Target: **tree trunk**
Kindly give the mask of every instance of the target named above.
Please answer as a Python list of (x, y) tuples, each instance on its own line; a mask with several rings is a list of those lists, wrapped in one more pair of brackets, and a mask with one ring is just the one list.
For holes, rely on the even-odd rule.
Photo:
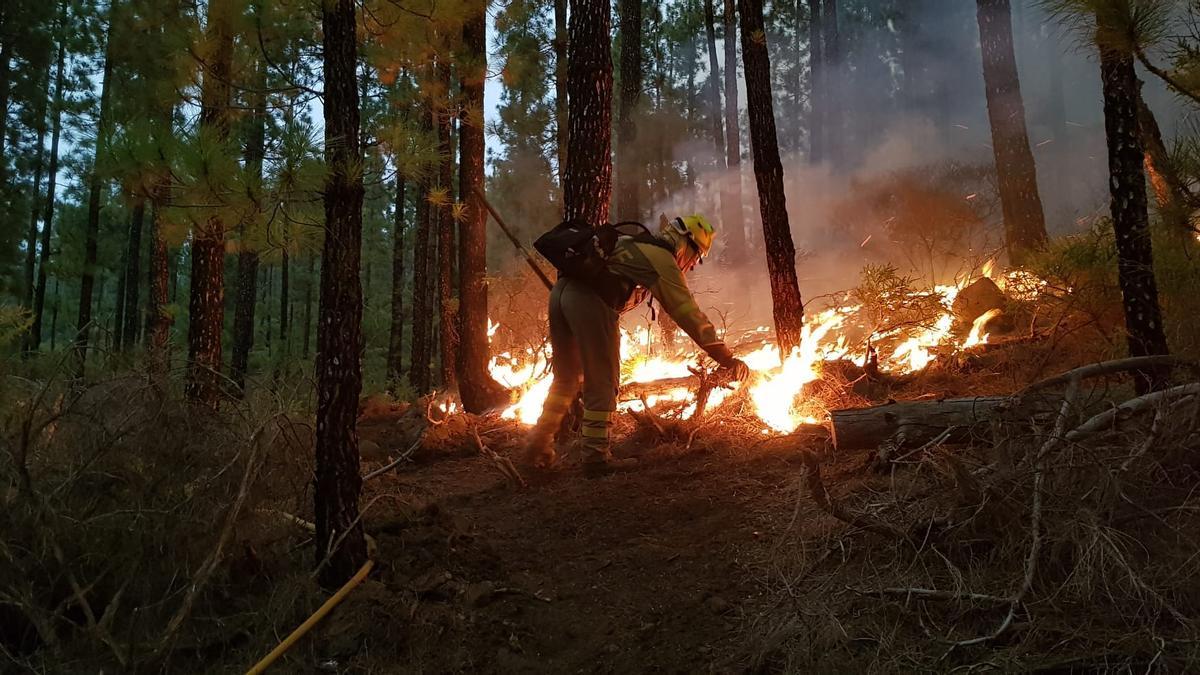
[(126, 230), (126, 245), (122, 253), (117, 273), (117, 285), (114, 306), (114, 315), (111, 351), (117, 351), (123, 343), (124, 315), (128, 261), (128, 233), (132, 225), (132, 216)]
[[(12, 52), (15, 40), (7, 39), (0, 46), (0, 198), (7, 197), (8, 185), (6, 148), (7, 132), (7, 123), (9, 112)], [(6, 12), (0, 7), (0, 29), (7, 22)]]
[(51, 351), (56, 350), (58, 317), (60, 302), (60, 290), (58, 280), (56, 276), (54, 286), (54, 303), (52, 313), (50, 338), (51, 346), (50, 344)]
[(139, 321), (140, 298), (142, 231), (144, 223), (146, 198), (138, 197), (133, 208), (129, 228), (125, 275), (124, 302), (124, 325), (120, 332), (122, 336), (121, 349), (126, 350), (132, 349), (137, 340)]
[(1035, 162), (1030, 147), (1026, 128), (1025, 113), (1014, 52), (1009, 0), (977, 0), (977, 14), (987, 103), (999, 192), (1005, 227), (1006, 246), (1010, 261), (1017, 265), (1023, 264), (1030, 253), (1042, 248), (1047, 239), (1042, 203), (1039, 195)]
[[(431, 210), (428, 198), (430, 182), (428, 177), (421, 177), (416, 200), (416, 226), (413, 259), (413, 320), (410, 364), (408, 374), (410, 384), (416, 394), (423, 395), (431, 390), (430, 365), (432, 354), (432, 281), (430, 273), (431, 261)], [(432, 130), (432, 112), (427, 104), (421, 117), (426, 131)]]
[(1197, 199), (1188, 189), (1176, 170), (1165, 144), (1154, 114), (1146, 104), (1139, 90), (1137, 99), (1139, 132), (1144, 148), (1143, 164), (1156, 198), (1161, 216), (1173, 232), (1189, 239), (1195, 235), (1190, 223), (1190, 214), (1200, 206)]
[(359, 274), (364, 184), (361, 171), (359, 100), (356, 85), (357, 44), (354, 0), (328, 0), (323, 6), (325, 152), (328, 169), (324, 192), (325, 229), (317, 342), (317, 419), (314, 505), (316, 556), (318, 564), (328, 560), (318, 571), (321, 585), (334, 589), (345, 583), (367, 560), (366, 544), (359, 518), (358, 502), (361, 489), (360, 461), (356, 423), (361, 382), (362, 298)]
[(107, 137), (112, 67), (112, 43), (116, 18), (117, 1), (113, 0), (110, 4), (108, 16), (109, 24), (107, 29), (100, 97), (93, 161), (88, 180), (88, 199), (85, 235), (83, 268), (81, 277), (80, 296), (74, 344), (76, 365), (75, 378), (82, 379), (84, 375), (89, 336), (92, 320), (92, 307), (98, 252), (98, 243), (102, 182), (99, 167), (102, 163), (101, 155), (107, 143)]
[(763, 21), (762, 0), (738, 0), (741, 17), (741, 34), (754, 171), (757, 185), (777, 339), (784, 354), (800, 344), (803, 320), (803, 308), (795, 267), (795, 251), (789, 225), (771, 94), (770, 66)]
[[(439, 371), (441, 385), (444, 390), (454, 389), (456, 383), (455, 362), (458, 339), (457, 332), (457, 318), (453, 300), (453, 268), (456, 251), (455, 244), (452, 185), (454, 156), (451, 135), (451, 113), (448, 100), (438, 101), (436, 116), (437, 135), (441, 160), (437, 171), (437, 185), (443, 200), (434, 208), (437, 237), (437, 289), (440, 348)], [(450, 93), (451, 83), (450, 67), (448, 61), (437, 65), (443, 92)]]
[[(1169, 353), (1163, 328), (1154, 271), (1143, 167), (1143, 148), (1138, 129), (1138, 82), (1131, 53), (1101, 45), (1100, 60), (1110, 180), (1110, 206), (1118, 258), (1118, 279), (1122, 294), (1129, 354), (1133, 357)], [(1143, 394), (1162, 383), (1163, 373), (1156, 371), (1139, 372), (1135, 380), (1138, 393)], [(1098, 30), (1113, 30), (1103, 22), (1098, 13)]]
[[(256, 308), (259, 262), (259, 252), (246, 244), (245, 222), (238, 227), (241, 234), (237, 260), (237, 288), (234, 307), (233, 342), (230, 372), (230, 377), (239, 393), (244, 391), (250, 353), (254, 343), (254, 320)], [(265, 93), (251, 93), (251, 120), (244, 155), (246, 170), (255, 186), (253, 197), (256, 212), (262, 212), (260, 192), (263, 178), (263, 165), (265, 153), (267, 115)], [(255, 65), (254, 85), (261, 90), (266, 88), (266, 63), (261, 61)]]
[(839, 22), (838, 0), (824, 0), (822, 11), (822, 36), (823, 56), (822, 60), (825, 101), (825, 113), (823, 121), (823, 128), (825, 135), (825, 156), (835, 166), (841, 166), (844, 162), (844, 142), (846, 89), (844, 79), (847, 74), (843, 59)]
[(737, 264), (745, 260), (746, 248), (746, 237), (742, 206), (740, 131), (738, 104), (737, 59), (737, 34), (735, 0), (723, 0), (725, 69), (724, 74), (725, 96), (724, 118), (725, 122), (726, 156), (727, 176), (722, 182), (722, 219), (724, 223), (727, 256), (731, 263)]
[(490, 377), (489, 371), (487, 253), (486, 220), (488, 215), (480, 195), (483, 189), (485, 173), (484, 90), (486, 71), (486, 3), (479, 0), (472, 15), (464, 26), (463, 41), (469, 53), (469, 68), (460, 65), (462, 91), (465, 108), (460, 134), (461, 157), (459, 171), (460, 184), (459, 193), (466, 206), (459, 228), (459, 337), (458, 374), (460, 395), (465, 411), (476, 414), (482, 413), (507, 401), (507, 392)]
[[(46, 118), (50, 95), (51, 75), (48, 67), (45, 77), (43, 88), (38, 100), (36, 114), (36, 146), (33, 178), (30, 188), (30, 216), (26, 242), (25, 277), (23, 304), (26, 308), (32, 308), (36, 281), (35, 271), (37, 256), (38, 232), (37, 226), (40, 202), (40, 191), (44, 168), (44, 142), (47, 129)], [(27, 347), (26, 352), (30, 351)]]
[(809, 142), (809, 162), (815, 164), (824, 160), (825, 109), (824, 62), (824, 53), (822, 37), (821, 0), (808, 0), (809, 14), (810, 105)]
[(405, 254), (405, 200), (406, 184), (404, 175), (397, 170), (394, 206), (392, 264), (391, 313), (387, 362), (387, 378), (389, 391), (395, 395), (403, 373), (402, 363), (404, 316), (405, 270), (404, 258)]
[(555, 100), (558, 172), (561, 187), (565, 177), (569, 133), (567, 73), (568, 21), (568, 0), (554, 0), (554, 36), (553, 45), (555, 56)]
[(611, 145), (612, 67), (610, 38), (611, 30), (611, 8), (608, 0), (579, 0), (571, 5), (568, 68), (569, 135), (568, 156), (564, 185), (565, 220), (578, 221), (594, 227), (608, 222), (612, 183)]
[(45, 304), (53, 220), (55, 206), (59, 151), (59, 143), (61, 134), (64, 85), (65, 45), (60, 40), (55, 68), (55, 89), (50, 151), (45, 208), (41, 236), (36, 287), (33, 305), (33, 319), (29, 339), (29, 347), (30, 351), (40, 349), (42, 338), (43, 315)]
[[(863, 408), (835, 410), (830, 413), (834, 444), (839, 451), (876, 448), (885, 442), (891, 441), (905, 447), (918, 447), (935, 438), (948, 429), (955, 429), (949, 441), (956, 442), (987, 435), (991, 420), (1000, 413), (1011, 417), (1015, 411), (1006, 411), (1002, 407), (1012, 400), (1008, 397), (999, 396), (920, 401), (904, 401)], [(1021, 419), (1027, 419), (1029, 415), (1047, 412), (1044, 402), (1034, 401), (1023, 409)]]
[(290, 262), (288, 250), (289, 243), (286, 236), (281, 251), (279, 316), (279, 337), (284, 355), (290, 351), (288, 346), (290, 323), (290, 278), (289, 274)]
[(713, 0), (705, 0), (704, 4), (705, 22), (705, 30), (709, 63), (709, 74), (706, 87), (706, 91), (709, 102), (709, 112), (712, 135), (716, 151), (715, 161), (719, 168), (724, 168), (724, 158), (725, 148), (723, 128), (723, 115), (721, 107), (721, 72), (718, 59), (715, 23), (715, 13)]
[(643, 217), (640, 200), (641, 187), (644, 181), (637, 141), (638, 131), (636, 118), (643, 86), (641, 30), (642, 18), (642, 0), (620, 0), (620, 74), (621, 82), (617, 124), (616, 171), (617, 186), (615, 198), (616, 220), (642, 221)]
[[(193, 228), (189, 304), (187, 398), (192, 402), (211, 408), (217, 408), (221, 391), (222, 341), (224, 305), (224, 262), (225, 224), (217, 214), (213, 214), (203, 223)], [(200, 125), (222, 143), (227, 140), (230, 128), (231, 79), (233, 50), (233, 0), (211, 0), (208, 9), (208, 24), (205, 38), (209, 45), (211, 56), (204, 73), (201, 95)]]
[(312, 322), (312, 291), (316, 256), (311, 254), (307, 257), (306, 270), (303, 328), (303, 356), (306, 360), (310, 354), (310, 337)]

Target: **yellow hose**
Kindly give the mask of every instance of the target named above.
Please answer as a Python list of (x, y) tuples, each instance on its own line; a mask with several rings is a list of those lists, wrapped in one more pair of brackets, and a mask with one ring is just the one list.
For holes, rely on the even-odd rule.
[(262, 673), (330, 612), (358, 585), (366, 578), (374, 565), (374, 560), (368, 559), (353, 577), (333, 595), (325, 601), (320, 608), (289, 635), (272, 651), (247, 671), (247, 675), (257, 675)]

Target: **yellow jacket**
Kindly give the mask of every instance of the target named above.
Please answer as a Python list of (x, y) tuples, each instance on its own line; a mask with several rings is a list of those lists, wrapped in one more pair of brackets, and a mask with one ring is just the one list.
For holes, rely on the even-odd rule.
[(608, 271), (638, 286), (622, 311), (626, 311), (639, 304), (646, 293), (638, 291), (645, 289), (660, 305), (689, 337), (721, 364), (732, 357), (722, 339), (718, 336), (714, 325), (700, 308), (685, 279), (674, 256), (663, 247), (636, 241), (630, 238), (620, 238), (608, 260)]

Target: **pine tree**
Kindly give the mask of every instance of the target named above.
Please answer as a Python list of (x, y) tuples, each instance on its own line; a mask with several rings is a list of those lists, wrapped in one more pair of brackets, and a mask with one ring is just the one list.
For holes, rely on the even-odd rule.
[(758, 191), (777, 339), (783, 352), (787, 352), (800, 344), (803, 320), (803, 307), (795, 267), (795, 250), (790, 231), (783, 182), (783, 172), (777, 141), (770, 82), (770, 67), (761, 0), (739, 0), (738, 9), (741, 15), (741, 40), (744, 65), (753, 162)]
[(568, 79), (568, 60), (567, 56), (568, 40), (568, 0), (554, 0), (554, 31), (553, 48), (555, 56), (554, 74), (555, 88), (555, 110), (558, 172), (561, 185), (565, 177), (569, 134)]
[[(250, 354), (254, 341), (254, 318), (256, 309), (258, 272), (260, 264), (259, 253), (247, 230), (248, 224), (243, 220), (239, 225), (239, 248), (237, 258), (237, 286), (234, 308), (233, 338), (230, 377), (238, 391), (244, 390)], [(256, 90), (249, 93), (250, 111), (244, 155), (244, 164), (254, 195), (252, 199), (259, 203), (258, 193), (263, 187), (263, 171), (266, 147), (266, 127), (268, 119), (265, 90), (267, 86), (265, 57), (260, 56), (257, 60), (252, 87)], [(253, 214), (261, 212), (261, 204), (256, 204)]]
[(1038, 190), (1036, 166), (1030, 147), (1026, 129), (1024, 104), (1022, 98), (1014, 51), (1009, 0), (977, 0), (977, 12), (985, 86), (1000, 200), (1005, 224), (1005, 239), (1010, 261), (1021, 265), (1030, 253), (1043, 247), (1047, 238), (1041, 199)]
[(58, 36), (57, 55), (55, 62), (54, 86), (55, 90), (52, 111), (50, 156), (47, 174), (47, 186), (39, 252), (36, 289), (34, 297), (32, 322), (28, 340), (28, 351), (40, 350), (42, 340), (42, 332), (48, 277), (48, 268), (51, 257), (51, 240), (55, 207), (59, 158), (59, 144), (61, 135), (64, 101), (66, 45), (63, 36)]
[[(1096, 18), (1110, 179), (1110, 206), (1118, 258), (1118, 279), (1122, 294), (1129, 352), (1131, 356), (1167, 354), (1168, 350), (1158, 299), (1148, 218), (1145, 179), (1143, 172), (1143, 147), (1138, 128), (1138, 109), (1139, 85), (1134, 66), (1134, 57), (1124, 41), (1113, 37), (1120, 32), (1121, 24), (1114, 20), (1112, 9), (1107, 7), (1096, 12)], [(1147, 370), (1136, 379), (1137, 391), (1141, 394), (1159, 385), (1163, 374)]]
[(443, 389), (449, 390), (456, 387), (455, 365), (458, 339), (456, 314), (453, 296), (454, 282), (453, 266), (456, 253), (452, 186), (454, 157), (452, 135), (452, 115), (449, 98), (451, 74), (448, 58), (435, 64), (441, 100), (434, 102), (435, 130), (437, 134), (439, 159), (435, 172), (435, 181), (429, 197), (433, 212), (432, 217), (436, 234), (436, 279), (439, 337), (439, 378)]
[(389, 389), (394, 395), (403, 373), (402, 363), (404, 322), (405, 270), (405, 255), (406, 251), (405, 226), (406, 179), (404, 174), (397, 168), (395, 182), (392, 259), (391, 314), (387, 363), (387, 377)]
[(612, 63), (610, 46), (611, 24), (611, 9), (607, 0), (579, 0), (572, 4), (569, 22), (568, 69), (569, 136), (564, 187), (564, 218), (596, 226), (607, 222), (612, 188), (611, 138)]
[(330, 589), (344, 584), (367, 559), (366, 543), (359, 517), (358, 501), (361, 489), (360, 462), (356, 422), (362, 379), (360, 358), (361, 346), (362, 296), (359, 273), (364, 182), (361, 174), (359, 97), (356, 85), (357, 52), (356, 13), (354, 0), (330, 0), (322, 5), (325, 141), (328, 175), (324, 189), (325, 229), (317, 342), (317, 416), (314, 508), (316, 529), (315, 540), (320, 582)]
[(639, 221), (643, 219), (639, 195), (643, 181), (638, 148), (638, 111), (642, 90), (642, 0), (621, 0), (619, 4), (620, 18), (620, 95), (616, 128), (617, 141), (616, 150), (616, 202), (615, 207), (617, 220)]
[(732, 263), (737, 264), (745, 259), (746, 244), (745, 225), (743, 220), (742, 201), (740, 133), (738, 106), (737, 57), (737, 34), (735, 0), (724, 0), (723, 14), (725, 65), (724, 79), (725, 97), (724, 118), (725, 126), (727, 178), (722, 181), (722, 211), (728, 256)]
[[(217, 407), (221, 390), (222, 342), (224, 306), (224, 264), (225, 224), (220, 213), (211, 213), (193, 228), (191, 248), (191, 278), (189, 302), (187, 398), (191, 401), (210, 408)], [(231, 81), (232, 77), (234, 0), (211, 0), (208, 7), (205, 61), (203, 71), (200, 122), (200, 143), (212, 143), (218, 150), (227, 143), (230, 131)]]
[(459, 233), (459, 352), (457, 361), (460, 397), (467, 412), (481, 413), (506, 401), (506, 392), (489, 376), (488, 307), (486, 213), (480, 194), (484, 186), (485, 145), (484, 128), (484, 89), (487, 66), (486, 35), (486, 2), (478, 1), (463, 27), (463, 54), (459, 61), (464, 107), (460, 136), (460, 197), (465, 205)]

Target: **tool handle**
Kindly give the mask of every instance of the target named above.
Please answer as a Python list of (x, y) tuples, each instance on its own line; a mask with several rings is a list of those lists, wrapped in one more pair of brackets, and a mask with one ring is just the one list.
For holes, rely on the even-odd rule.
[(553, 283), (536, 262), (533, 256), (515, 235), (487, 199), (482, 189), (475, 185), (473, 189), (475, 194), (498, 225), (512, 243), (523, 255), (527, 263), (548, 289), (552, 289)]

